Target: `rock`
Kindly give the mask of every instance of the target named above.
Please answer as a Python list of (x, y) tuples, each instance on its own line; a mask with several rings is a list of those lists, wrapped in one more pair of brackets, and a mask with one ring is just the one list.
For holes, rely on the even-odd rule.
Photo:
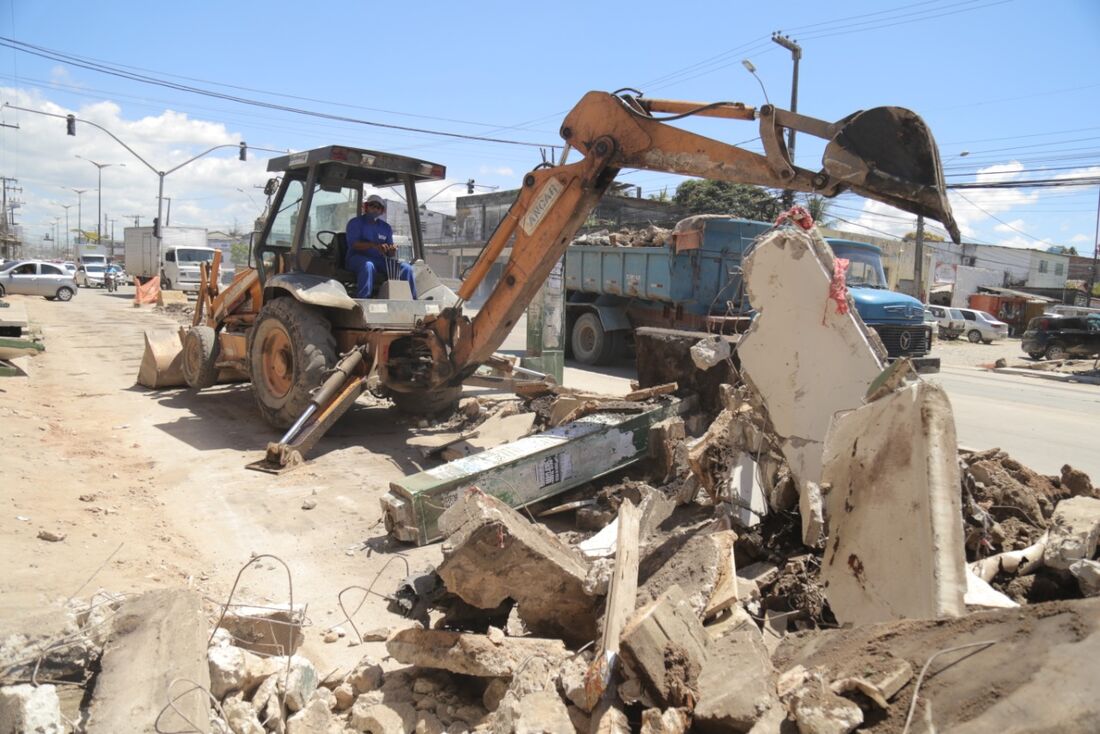
[(492, 733), (497, 734), (573, 734), (575, 730), (565, 705), (555, 691), (550, 690), (530, 693), (522, 697), (518, 697), (510, 693), (506, 696), (492, 718)]
[(780, 706), (776, 690), (776, 675), (767, 650), (756, 629), (731, 632), (712, 642), (698, 682), (699, 698), (694, 710), (694, 725), (701, 732), (748, 732), (757, 720), (772, 708)]
[(46, 530), (40, 530), (37, 535), (37, 538), (49, 542), (59, 542), (64, 540), (66, 536), (65, 534), (56, 533)]
[(439, 718), (432, 713), (425, 711), (420, 711), (418, 715), (415, 728), (415, 734), (443, 734), (446, 730)]
[(335, 699), (335, 711), (345, 711), (353, 705), (358, 695), (352, 685), (344, 681), (332, 691)]
[(313, 698), (302, 710), (288, 718), (286, 724), (286, 734), (341, 734), (344, 730), (343, 721), (332, 715), (326, 701), (322, 698)]
[(834, 693), (818, 679), (812, 679), (804, 687), (793, 695), (789, 708), (794, 717), (800, 734), (848, 734), (863, 722), (863, 712), (857, 704)]
[(691, 347), (690, 352), (691, 359), (697, 368), (704, 371), (711, 368), (730, 357), (731, 351), (729, 342), (721, 337), (714, 337), (699, 341)]
[(301, 505), (301, 509), (306, 511), (314, 509), (317, 505), (317, 500), (310, 498), (303, 501)]
[(1097, 492), (1091, 482), (1089, 477), (1086, 473), (1067, 464), (1062, 466), (1060, 472), (1060, 482), (1063, 488), (1069, 491), (1071, 496), (1076, 496), (1097, 497)]
[(508, 689), (509, 681), (505, 678), (494, 678), (487, 685), (482, 697), (482, 701), (483, 705), (488, 712), (495, 712)]
[(417, 718), (416, 710), (410, 705), (403, 703), (363, 705), (358, 700), (351, 710), (348, 722), (355, 731), (370, 734), (410, 734), (415, 731)]
[(624, 676), (626, 680), (637, 679), (641, 683), (646, 694), (662, 707), (694, 707), (698, 697), (699, 676), (708, 656), (707, 647), (708, 638), (699, 619), (679, 587), (674, 584), (651, 603), (636, 610), (625, 624), (620, 639)]
[(566, 658), (561, 664), (557, 672), (557, 685), (562, 694), (573, 704), (586, 712), (591, 709), (585, 689), (585, 679), (592, 656), (587, 652)]
[(225, 722), (233, 734), (266, 734), (265, 730), (251, 704), (230, 698), (222, 703), (222, 710), (225, 715)]
[[(299, 656), (292, 656), (290, 663), (290, 670), (286, 677), (284, 702), (288, 710), (295, 712), (302, 710), (316, 689), (319, 681), (316, 670), (311, 661)], [(282, 684), (280, 680), (280, 688)]]
[(662, 712), (660, 709), (648, 709), (642, 712), (641, 734), (684, 734), (691, 726), (691, 714), (684, 708), (671, 708)]
[(447, 589), (475, 607), (492, 610), (509, 598), (514, 599), (524, 624), (533, 634), (562, 639), (574, 644), (584, 644), (596, 636), (596, 599), (584, 592), (584, 583), (587, 569), (579, 553), (541, 526), (537, 526), (495, 497), (474, 491), (464, 493), (439, 519), (440, 530), (446, 537), (443, 547), (444, 560), (437, 570)]
[(214, 632), (210, 640), (209, 645), (211, 647), (226, 647), (233, 644), (233, 639), (231, 634), (223, 628), (218, 627)]
[(387, 650), (394, 659), (403, 663), (446, 670), (457, 673), (482, 677), (510, 677), (522, 665), (534, 658), (542, 658), (558, 663), (569, 654), (561, 640), (505, 637), (501, 644), (495, 644), (484, 635), (446, 631), (409, 628), (396, 633), (387, 643)]
[(336, 699), (333, 691), (321, 685), (319, 685), (310, 696), (309, 702), (311, 703), (316, 700), (322, 701), (330, 711), (335, 710), (336, 704)]
[(479, 400), (475, 397), (470, 397), (459, 400), (458, 409), (466, 418), (472, 419), (478, 417), (481, 411), (481, 405)]
[(656, 599), (673, 585), (678, 585), (698, 617), (710, 616), (731, 605), (737, 599), (736, 574), (733, 551), (736, 535), (730, 530), (713, 530), (711, 526), (704, 526), (686, 531), (669, 534), (643, 555), (639, 568), (637, 607)]
[(1069, 568), (1070, 573), (1076, 578), (1083, 596), (1088, 597), (1100, 596), (1100, 562), (1092, 560), (1079, 560), (1072, 563)]
[(344, 683), (350, 686), (356, 695), (380, 688), (383, 678), (383, 669), (374, 658), (368, 655), (363, 657), (357, 664), (355, 668), (345, 676)]
[(340, 639), (340, 635), (336, 631), (332, 630), (329, 630), (324, 633), (323, 640), (326, 643), (334, 643)]
[(1088, 497), (1074, 497), (1057, 503), (1049, 530), (1049, 538), (1043, 556), (1044, 564), (1055, 569), (1068, 570), (1072, 563), (1079, 560), (1090, 560), (1095, 556), (1100, 535), (1100, 499)]
[(362, 636), (362, 641), (366, 642), (375, 641), (386, 641), (389, 637), (392, 631), (388, 628), (376, 628), (363, 633)]
[(249, 694), (265, 678), (277, 671), (279, 664), (275, 659), (265, 659), (240, 648), (229, 645), (210, 647), (207, 653), (212, 694), (220, 700), (233, 691), (243, 691)]
[(0, 734), (62, 734), (66, 731), (62, 723), (59, 699), (54, 685), (43, 685), (36, 687), (30, 684), (21, 684), (0, 688)]

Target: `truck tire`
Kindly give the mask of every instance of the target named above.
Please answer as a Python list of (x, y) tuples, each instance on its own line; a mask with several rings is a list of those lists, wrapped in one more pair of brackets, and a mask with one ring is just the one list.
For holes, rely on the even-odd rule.
[(181, 366), (185, 381), (193, 389), (202, 389), (215, 384), (218, 371), (216, 364), (219, 350), (218, 338), (214, 330), (210, 326), (200, 325), (191, 328), (184, 337)]
[(975, 344), (982, 342), (982, 337), (980, 331), (976, 329), (971, 329), (967, 334), (968, 341)]
[(403, 392), (391, 391), (389, 396), (399, 411), (407, 415), (426, 416), (436, 416), (454, 412), (463, 389), (459, 387), (444, 387), (431, 391)]
[(160, 283), (160, 288), (163, 290), (172, 290), (172, 281), (168, 278), (162, 272)]
[(605, 332), (598, 315), (594, 313), (585, 313), (578, 317), (572, 328), (570, 339), (573, 358), (580, 363), (590, 365), (605, 365), (611, 362), (621, 353), (622, 335), (618, 332)]
[(281, 297), (264, 304), (250, 333), (248, 354), (252, 391), (261, 414), (268, 423), (277, 428), (287, 428), (297, 420), (309, 404), (312, 390), (318, 387), (337, 361), (336, 346), (330, 323), (318, 309), (303, 304), (291, 297)]

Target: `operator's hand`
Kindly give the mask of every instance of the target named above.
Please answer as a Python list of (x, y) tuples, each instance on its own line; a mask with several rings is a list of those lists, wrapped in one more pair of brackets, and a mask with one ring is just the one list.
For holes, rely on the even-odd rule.
[(397, 250), (396, 245), (387, 243), (381, 246), (384, 254), (390, 256), (395, 255)]

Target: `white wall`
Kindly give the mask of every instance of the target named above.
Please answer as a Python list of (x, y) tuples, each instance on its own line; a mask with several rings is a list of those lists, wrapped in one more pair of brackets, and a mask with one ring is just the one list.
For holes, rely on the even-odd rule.
[(999, 287), (1003, 285), (1004, 276), (1002, 271), (958, 265), (955, 269), (955, 283), (950, 306), (957, 307), (969, 308), (969, 296), (977, 292), (979, 286), (990, 286)]
[[(1027, 286), (1037, 288), (1060, 288), (1064, 287), (1069, 267), (1070, 257), (1063, 255), (1030, 250), (1031, 258)], [(1041, 271), (1045, 268), (1045, 272)]]

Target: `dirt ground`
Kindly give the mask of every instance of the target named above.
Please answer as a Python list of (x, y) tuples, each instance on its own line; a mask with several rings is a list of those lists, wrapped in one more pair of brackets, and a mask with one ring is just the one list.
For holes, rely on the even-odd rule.
[[(382, 642), (349, 647), (346, 640), (324, 644), (323, 631), (344, 621), (336, 598), (341, 589), (358, 584), (389, 593), (406, 574), (438, 561), (438, 545), (419, 549), (389, 544), (382, 524), (379, 500), (391, 480), (420, 469), (423, 461), (405, 446), (413, 424), (385, 402), (363, 397), (320, 444), (311, 464), (281, 477), (245, 470), (279, 434), (260, 420), (247, 385), (216, 386), (200, 393), (184, 389), (153, 392), (135, 384), (146, 327), (172, 327), (176, 319), (149, 307), (133, 308), (130, 294), (83, 290), (71, 303), (25, 298), (29, 320), (44, 333), (47, 351), (34, 360), (19, 359), (28, 376), (0, 380), (0, 417), (5, 444), (0, 466), (0, 555), (6, 562), (0, 585), (0, 627), (48, 603), (97, 591), (134, 592), (156, 587), (191, 586), (202, 591), (212, 605), (224, 602), (241, 567), (255, 554), (275, 554), (289, 565), (295, 604), (309, 604), (305, 652), (320, 668), (353, 664), (365, 653), (383, 658)], [(286, 604), (290, 595), (286, 570), (269, 558), (242, 576), (234, 601)], [(400, 624), (379, 596), (371, 596), (353, 618), (360, 631)], [(353, 610), (364, 594), (349, 590), (344, 599)], [(65, 536), (59, 543), (38, 539), (40, 530)], [(301, 509), (305, 499), (317, 501), (314, 510)], [(615, 378), (594, 375), (604, 385)]]
[(964, 338), (953, 340), (936, 339), (930, 356), (940, 358), (942, 366), (965, 367), (975, 367), (994, 363), (997, 359), (1004, 358), (1010, 366), (1019, 362), (1032, 363), (1031, 358), (1022, 351), (1019, 337), (1011, 337), (986, 344), (982, 343), (972, 344)]

